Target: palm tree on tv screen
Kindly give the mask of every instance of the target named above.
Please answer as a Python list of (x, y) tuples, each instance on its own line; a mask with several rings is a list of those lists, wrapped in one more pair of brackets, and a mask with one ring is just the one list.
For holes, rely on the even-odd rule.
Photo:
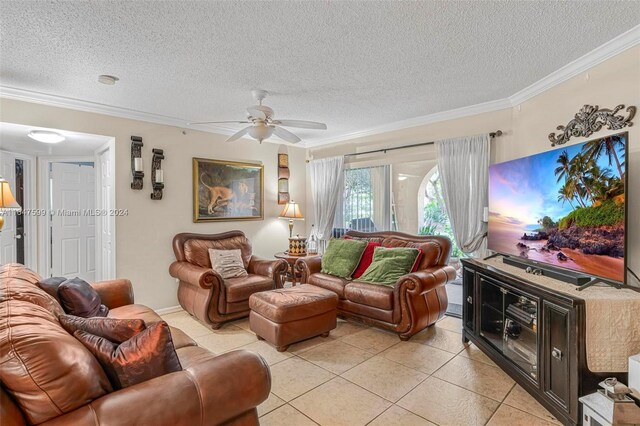
[(559, 166), (553, 171), (557, 177), (557, 182), (560, 182), (564, 178), (566, 180), (571, 173), (571, 161), (567, 150), (564, 150), (559, 156), (556, 162)]
[[(584, 208), (590, 205), (599, 205), (604, 202), (624, 194), (624, 155), (619, 152), (624, 146), (624, 136), (615, 135), (610, 137), (604, 138), (586, 143), (580, 152), (571, 157), (567, 150), (562, 151), (556, 160), (557, 166), (554, 170), (558, 182), (564, 180), (564, 184), (558, 191), (557, 200), (562, 203), (567, 202), (575, 209), (573, 201), (577, 201), (578, 207)], [(610, 168), (602, 167), (603, 163), (598, 164), (599, 159), (605, 155), (610, 165), (616, 164), (617, 177)]]
[(573, 158), (570, 163), (570, 173), (582, 187), (584, 187), (587, 197), (592, 203), (595, 201), (592, 191), (590, 187), (586, 181), (590, 178), (590, 174), (592, 169), (595, 165), (594, 161), (588, 159), (585, 155), (581, 154), (576, 154)]
[(613, 136), (591, 141), (585, 144), (583, 148), (583, 152), (590, 160), (597, 161), (601, 156), (606, 155), (610, 167), (614, 162), (615, 164), (620, 178), (624, 183), (624, 173), (623, 169), (624, 165), (624, 154), (622, 154), (622, 162), (618, 154), (616, 149), (622, 149), (624, 153), (625, 142), (624, 136), (618, 135)]
[[(572, 209), (576, 209), (573, 204), (572, 201), (576, 199), (576, 191), (575, 182), (571, 180), (567, 180), (563, 185), (558, 192), (558, 196), (557, 200), (563, 203), (568, 202)], [(579, 204), (582, 200), (578, 200)]]

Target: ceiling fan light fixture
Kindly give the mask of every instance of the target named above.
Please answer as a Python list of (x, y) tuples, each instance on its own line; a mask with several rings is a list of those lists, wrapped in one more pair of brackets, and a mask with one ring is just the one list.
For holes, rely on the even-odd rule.
[(26, 135), (30, 138), (41, 143), (54, 144), (62, 142), (67, 138), (61, 134), (53, 131), (41, 130), (32, 130)]
[(267, 139), (273, 135), (274, 130), (273, 126), (268, 126), (262, 123), (260, 123), (251, 127), (248, 132), (249, 136), (257, 140), (261, 143), (265, 139)]
[[(247, 108), (247, 118), (243, 121), (232, 121), (231, 123), (246, 124), (252, 124), (252, 126), (247, 127), (235, 133), (228, 138), (225, 142), (232, 142), (241, 138), (246, 135), (261, 142), (275, 134), (279, 138), (293, 144), (301, 142), (301, 138), (281, 126), (293, 127), (320, 130), (327, 130), (326, 124), (322, 123), (304, 120), (292, 120), (286, 119), (280, 120), (274, 119), (274, 112), (272, 108), (262, 104), (262, 102), (268, 93), (263, 90), (253, 90), (252, 93), (258, 104)], [(188, 123), (193, 125), (200, 124), (213, 124), (230, 123), (229, 121), (211, 121), (207, 122), (202, 122)]]

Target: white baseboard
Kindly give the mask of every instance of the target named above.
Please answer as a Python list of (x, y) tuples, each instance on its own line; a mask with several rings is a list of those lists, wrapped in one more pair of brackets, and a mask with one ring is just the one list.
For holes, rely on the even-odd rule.
[(157, 309), (156, 312), (159, 315), (164, 315), (172, 313), (179, 312), (183, 310), (181, 306), (177, 305), (175, 306), (159, 309)]

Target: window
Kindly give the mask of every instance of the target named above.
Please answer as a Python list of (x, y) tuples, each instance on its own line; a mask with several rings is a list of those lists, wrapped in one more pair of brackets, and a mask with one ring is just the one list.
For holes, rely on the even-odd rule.
[(336, 215), (334, 238), (349, 229), (367, 232), (390, 230), (391, 205), (390, 198), (390, 166), (385, 166), (347, 169), (344, 172), (344, 189), (343, 196)]
[(464, 253), (460, 250), (455, 241), (453, 233), (442, 196), (441, 182), (437, 166), (426, 175), (423, 183), (424, 191), (419, 194), (419, 197), (423, 197), (422, 220), (419, 232), (420, 235), (442, 235), (446, 236), (452, 241), (453, 245), (452, 257), (465, 257)]

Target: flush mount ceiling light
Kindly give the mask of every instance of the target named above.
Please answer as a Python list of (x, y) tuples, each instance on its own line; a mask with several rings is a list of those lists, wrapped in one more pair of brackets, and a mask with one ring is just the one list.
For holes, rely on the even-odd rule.
[(33, 130), (28, 133), (28, 137), (32, 139), (42, 143), (53, 144), (59, 143), (67, 139), (62, 135), (56, 132), (44, 130)]
[(115, 85), (118, 80), (119, 82), (119, 78), (115, 76), (109, 75), (100, 75), (98, 78), (98, 82), (99, 82), (106, 85)]

